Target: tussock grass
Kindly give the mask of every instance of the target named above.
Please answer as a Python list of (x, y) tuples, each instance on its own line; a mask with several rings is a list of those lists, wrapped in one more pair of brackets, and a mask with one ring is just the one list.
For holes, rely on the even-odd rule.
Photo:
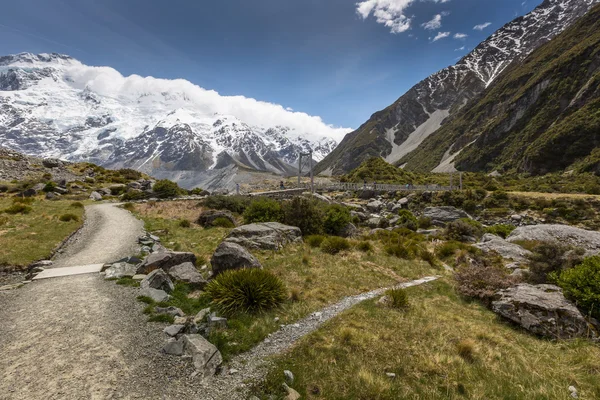
[[(398, 313), (376, 305), (374, 300), (359, 304), (328, 323), (321, 329), (302, 339), (290, 353), (276, 357), (273, 369), (265, 381), (254, 389), (256, 395), (281, 395), (282, 370), (289, 369), (297, 377), (293, 387), (301, 393), (303, 399), (460, 399), (570, 399), (568, 388), (572, 384), (578, 389), (580, 398), (600, 398), (600, 347), (590, 342), (581, 340), (556, 342), (539, 339), (501, 321), (493, 313), (477, 303), (464, 301), (454, 293), (449, 282), (439, 281), (419, 287), (406, 289), (411, 299), (411, 306), (406, 312)], [(387, 379), (386, 372), (396, 373), (396, 379)]]
[[(0, 269), (4, 266), (22, 268), (34, 261), (49, 257), (53, 249), (63, 240), (82, 225), (84, 209), (71, 207), (71, 201), (62, 200), (54, 201), (47, 201), (40, 198), (28, 202), (26, 207), (31, 207), (31, 212), (24, 214), (3, 214), (2, 218), (3, 222), (0, 232)], [(0, 198), (0, 211), (13, 205), (11, 198)], [(58, 218), (67, 213), (75, 216), (79, 219), (66, 222), (59, 222)], [(14, 204), (15, 205), (22, 205), (21, 201)]]

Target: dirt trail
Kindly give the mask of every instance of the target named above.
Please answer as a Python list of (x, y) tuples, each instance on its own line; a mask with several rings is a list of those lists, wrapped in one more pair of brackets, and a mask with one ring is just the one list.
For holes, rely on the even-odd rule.
[[(20, 289), (0, 294), (0, 400), (115, 399), (178, 399), (199, 398), (201, 390), (187, 380), (193, 371), (190, 363), (158, 353), (163, 343), (162, 325), (146, 323), (146, 317), (141, 311), (143, 305), (136, 301), (137, 290), (118, 286), (96, 274), (38, 280)], [(86, 210), (87, 220), (85, 226), (68, 244), (64, 253), (57, 258), (56, 267), (108, 262), (133, 254), (136, 247), (136, 239), (142, 229), (142, 224), (129, 213), (110, 204), (89, 206)]]

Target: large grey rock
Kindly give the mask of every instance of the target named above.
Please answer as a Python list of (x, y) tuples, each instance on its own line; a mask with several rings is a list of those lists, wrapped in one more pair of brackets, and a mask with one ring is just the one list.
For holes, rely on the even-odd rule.
[(594, 255), (600, 253), (600, 232), (587, 230), (566, 225), (554, 224), (544, 224), (542, 225), (535, 225), (519, 227), (512, 232), (507, 239), (509, 242), (522, 241), (537, 241), (550, 242), (554, 241), (582, 248), (586, 251), (587, 255)]
[(211, 259), (212, 268), (214, 276), (227, 270), (232, 270), (244, 268), (262, 268), (262, 267), (259, 261), (243, 247), (235, 243), (224, 241), (217, 248)]
[(51, 158), (47, 158), (42, 160), (42, 165), (47, 168), (56, 168), (63, 164), (62, 163), (60, 160)]
[(236, 223), (235, 219), (229, 211), (217, 210), (204, 210), (200, 215), (197, 221), (198, 224), (204, 227), (212, 227), (214, 221), (218, 218), (223, 218), (228, 219), (235, 227)]
[(155, 302), (159, 303), (161, 302), (165, 302), (169, 300), (171, 296), (167, 293), (165, 291), (148, 287), (147, 288), (143, 288), (139, 291), (141, 296), (145, 296), (150, 298)]
[(351, 238), (356, 236), (360, 233), (359, 232), (357, 228), (354, 224), (350, 223), (348, 223), (341, 231), (339, 234), (342, 237)]
[(551, 338), (566, 339), (581, 337), (586, 337), (591, 334), (595, 336), (594, 332), (581, 313), (576, 307), (565, 299), (560, 288), (553, 285), (540, 285), (520, 284), (513, 287), (499, 291), (496, 295), (496, 300), (492, 302), (492, 308), (494, 312), (518, 324), (527, 330), (535, 334)]
[(480, 243), (475, 244), (474, 246), (486, 252), (496, 251), (503, 259), (511, 260), (519, 264), (525, 264), (532, 253), (518, 245), (507, 241), (500, 237), (492, 234), (485, 234)]
[(170, 315), (174, 317), (181, 317), (185, 316), (185, 314), (180, 308), (173, 306), (170, 306), (166, 307), (155, 307), (155, 312), (159, 314), (166, 314)]
[(255, 223), (241, 226), (232, 230), (225, 240), (228, 242), (235, 243), (247, 248), (254, 249), (276, 250), (280, 249), (289, 243), (298, 242), (302, 241), (302, 235), (299, 228), (286, 225), (276, 222), (269, 222), (265, 223)]
[(105, 272), (105, 279), (119, 279), (125, 277), (132, 277), (136, 275), (137, 267), (134, 265), (123, 262), (119, 262), (111, 265)]
[(182, 335), (184, 346), (184, 352), (192, 356), (194, 366), (200, 378), (202, 378), (215, 375), (223, 360), (220, 353), (216, 347), (199, 334)]
[(171, 337), (175, 337), (176, 336), (184, 330), (185, 325), (171, 325), (163, 329), (163, 331), (164, 333)]
[(184, 252), (163, 251), (149, 254), (137, 269), (137, 274), (147, 274), (156, 269), (161, 269), (167, 272), (171, 267), (188, 262), (195, 264), (196, 260), (196, 256), (192, 253)]
[(438, 207), (426, 207), (423, 213), (423, 217), (430, 218), (432, 222), (445, 223), (454, 221), (463, 218), (471, 218), (471, 216), (463, 210), (454, 207), (448, 206), (442, 206)]
[(184, 341), (181, 337), (180, 339), (170, 338), (167, 342), (163, 347), (162, 351), (166, 354), (174, 355), (179, 356), (183, 355), (184, 349)]
[(182, 264), (169, 268), (168, 275), (175, 280), (187, 283), (192, 286), (196, 288), (201, 289), (207, 284), (207, 282), (196, 268), (191, 262), (187, 262)]
[(379, 200), (371, 200), (366, 206), (369, 211), (374, 212), (378, 212), (384, 207), (384, 203)]
[(92, 191), (94, 192), (91, 192), (90, 197), (89, 197), (91, 200), (98, 201), (102, 200), (102, 195), (96, 191)]
[(162, 270), (158, 269), (153, 271), (149, 274), (140, 282), (140, 286), (142, 289), (151, 288), (165, 291), (167, 293), (171, 293), (174, 289), (174, 285), (167, 274)]

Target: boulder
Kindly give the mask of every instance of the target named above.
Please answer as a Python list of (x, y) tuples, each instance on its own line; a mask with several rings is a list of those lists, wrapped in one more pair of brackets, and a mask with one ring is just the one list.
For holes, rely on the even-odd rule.
[(163, 251), (159, 251), (147, 256), (137, 269), (137, 274), (147, 274), (156, 269), (161, 269), (164, 271), (168, 271), (171, 267), (188, 262), (195, 264), (196, 260), (196, 257), (193, 253), (183, 252)]
[(176, 336), (184, 330), (185, 325), (171, 325), (163, 329), (163, 331), (164, 333), (171, 337), (175, 337)]
[(194, 318), (194, 323), (199, 324), (203, 322), (206, 317), (206, 316), (210, 314), (210, 308), (205, 308), (198, 312)]
[(426, 207), (423, 213), (423, 217), (430, 218), (434, 224), (446, 223), (454, 221), (463, 218), (471, 218), (471, 216), (463, 210), (454, 207), (448, 206), (442, 206), (438, 207)]
[(111, 265), (105, 272), (105, 279), (119, 279), (125, 277), (129, 277), (131, 278), (136, 275), (137, 267), (134, 265), (123, 262), (119, 262)]
[(165, 291), (148, 287), (149, 288), (144, 288), (140, 290), (140, 294), (141, 296), (145, 296), (150, 298), (154, 301), (158, 303), (167, 301), (170, 299), (170, 295), (168, 295)]
[(339, 233), (340, 237), (351, 238), (357, 236), (359, 232), (357, 228), (354, 224), (350, 223), (348, 223)]
[(162, 352), (166, 354), (179, 356), (183, 355), (184, 349), (184, 342), (182, 338), (178, 339), (180, 340), (174, 338), (170, 338), (167, 342), (162, 348)]
[(51, 158), (47, 158), (42, 160), (42, 165), (47, 168), (55, 168), (59, 167), (62, 163), (60, 160)]
[(54, 188), (53, 191), (59, 194), (64, 195), (69, 193), (69, 190), (67, 188), (63, 188), (63, 187), (58, 186)]
[(92, 191), (89, 198), (90, 199), (94, 201), (98, 201), (102, 200), (102, 195), (98, 192), (96, 191)]
[(164, 292), (169, 293), (174, 290), (174, 286), (172, 282), (168, 276), (163, 270), (158, 269), (153, 271), (149, 274), (140, 282), (140, 286), (142, 289), (151, 288), (166, 291)]
[(508, 319), (537, 335), (559, 339), (568, 339), (582, 337), (595, 336), (594, 332), (581, 313), (576, 307), (565, 299), (560, 288), (556, 286), (544, 284), (540, 285), (520, 284), (498, 292), (495, 299), (492, 303), (492, 310), (498, 314)]
[(225, 218), (232, 222), (235, 227), (236, 223), (235, 219), (230, 211), (216, 210), (205, 210), (199, 215), (197, 222), (198, 224), (204, 227), (212, 227), (214, 221), (218, 218)]
[(175, 280), (187, 283), (194, 288), (203, 289), (207, 282), (204, 278), (196, 268), (191, 262), (187, 262), (182, 264), (169, 268), (168, 275)]
[(379, 200), (371, 200), (366, 206), (369, 211), (374, 212), (378, 212), (384, 207), (384, 203)]
[(259, 261), (243, 247), (235, 243), (224, 241), (217, 248), (211, 259), (212, 268), (214, 276), (227, 270), (232, 270), (244, 268), (262, 268), (262, 267)]
[(53, 200), (58, 199), (59, 195), (55, 193), (51, 192), (47, 192), (45, 195), (45, 199), (48, 200)]
[(216, 347), (199, 334), (182, 335), (184, 346), (184, 352), (192, 356), (194, 366), (200, 377), (202, 378), (215, 375), (223, 360), (220, 353)]
[(511, 260), (518, 264), (523, 264), (527, 263), (529, 257), (532, 253), (518, 245), (507, 241), (500, 237), (492, 234), (485, 234), (480, 243), (473, 245), (485, 252), (496, 251), (503, 259)]
[(587, 230), (566, 225), (556, 224), (544, 224), (540, 225), (535, 225), (519, 227), (512, 232), (506, 240), (510, 242), (521, 241), (533, 241), (558, 242), (581, 248), (585, 250), (587, 255), (594, 255), (600, 253), (600, 232)]
[(366, 221), (366, 225), (370, 228), (374, 229), (378, 228), (383, 225), (382, 224), (383, 218), (381, 217), (371, 217)]
[(22, 192), (21, 192), (15, 197), (27, 198), (35, 196), (37, 193), (37, 191), (35, 189), (31, 188), (29, 189), (27, 189)]
[(165, 314), (170, 315), (174, 317), (182, 317), (186, 315), (184, 313), (180, 308), (172, 306), (167, 306), (169, 307), (155, 307), (155, 312), (161, 314)]
[(299, 228), (286, 225), (276, 222), (267, 222), (265, 223), (255, 223), (241, 226), (232, 230), (225, 240), (231, 243), (235, 243), (247, 248), (254, 249), (276, 250), (280, 249), (289, 243), (299, 242), (303, 239)]

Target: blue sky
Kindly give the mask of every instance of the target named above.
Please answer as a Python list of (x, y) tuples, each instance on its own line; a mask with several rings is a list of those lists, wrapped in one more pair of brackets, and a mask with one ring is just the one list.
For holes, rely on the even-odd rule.
[[(164, 0), (0, 0), (0, 54), (55, 52), (69, 54), (86, 64), (111, 66), (125, 75), (134, 74), (164, 78), (183, 78), (207, 89), (213, 89), (224, 95), (240, 95), (274, 103), (313, 115), (321, 116), (326, 123), (355, 129), (373, 113), (389, 105), (421, 79), (438, 70), (452, 64), (505, 23), (533, 9), (542, 0), (418, 0), (220, 0), (214, 1)], [(447, 32), (450, 36), (434, 41), (434, 37)], [(487, 23), (487, 28), (477, 30), (473, 27)], [(453, 38), (456, 33), (467, 35), (463, 38)]]

